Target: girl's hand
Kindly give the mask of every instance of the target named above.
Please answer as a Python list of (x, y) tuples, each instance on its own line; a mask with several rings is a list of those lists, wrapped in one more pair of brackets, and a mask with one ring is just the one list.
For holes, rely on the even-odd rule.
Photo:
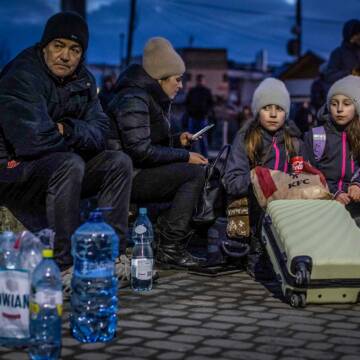
[(185, 147), (191, 145), (192, 139), (192, 134), (188, 132), (184, 132), (180, 134), (180, 142), (183, 147)]
[(348, 194), (352, 201), (359, 202), (360, 200), (360, 187), (356, 185), (350, 185), (348, 188)]
[(336, 196), (335, 200), (339, 202), (344, 205), (348, 205), (351, 201), (351, 199), (348, 193), (340, 193)]

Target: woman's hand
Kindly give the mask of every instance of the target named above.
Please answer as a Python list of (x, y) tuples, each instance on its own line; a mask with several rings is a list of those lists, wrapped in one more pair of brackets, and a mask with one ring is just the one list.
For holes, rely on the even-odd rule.
[(359, 202), (360, 200), (360, 187), (356, 185), (350, 185), (348, 188), (348, 194), (352, 201)]
[(190, 154), (189, 158), (188, 163), (193, 164), (208, 164), (208, 159), (207, 159), (202, 155), (198, 153), (192, 152), (188, 153)]
[(351, 201), (351, 199), (348, 193), (340, 193), (336, 196), (335, 200), (339, 202), (344, 205), (348, 205)]
[(180, 142), (183, 147), (185, 147), (191, 145), (193, 135), (191, 133), (187, 132), (184, 132), (180, 134)]

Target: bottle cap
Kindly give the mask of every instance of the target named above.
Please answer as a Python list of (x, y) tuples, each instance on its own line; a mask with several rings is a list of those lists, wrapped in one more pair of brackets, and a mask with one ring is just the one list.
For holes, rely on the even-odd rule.
[(139, 214), (142, 215), (146, 215), (147, 213), (147, 208), (140, 208), (139, 210)]
[(53, 258), (53, 249), (44, 249), (42, 252), (43, 259), (44, 258)]

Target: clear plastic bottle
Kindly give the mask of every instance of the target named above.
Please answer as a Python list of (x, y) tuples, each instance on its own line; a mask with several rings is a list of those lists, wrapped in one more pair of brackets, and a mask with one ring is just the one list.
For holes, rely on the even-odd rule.
[(31, 279), (32, 274), (36, 267), (41, 262), (43, 257), (42, 254), (44, 247), (42, 243), (38, 237), (34, 236), (31, 232), (27, 231), (23, 231), (23, 232), (19, 234), (18, 240), (20, 244), (19, 247), (19, 252), (17, 262), (17, 269), (27, 270)]
[(117, 279), (115, 275), (115, 260), (118, 255), (119, 249), (119, 241), (117, 236), (111, 226), (104, 222), (102, 214), (99, 210), (90, 214), (89, 220), (77, 229), (72, 238), (72, 254), (74, 261), (74, 268), (72, 280), (71, 312), (70, 319), (70, 323), (72, 334), (78, 341), (86, 343), (91, 342), (103, 342), (111, 340), (115, 335), (117, 324), (117, 314), (118, 304), (117, 294), (118, 286)]
[(132, 232), (132, 237), (131, 235), (132, 240), (136, 238), (137, 236), (135, 232), (136, 228), (141, 225), (145, 227), (147, 231), (146, 237), (150, 239), (151, 243), (153, 242), (154, 236), (153, 227), (151, 222), (148, 216), (147, 215), (147, 209), (145, 208), (139, 208), (139, 214), (135, 221), (133, 225)]
[(31, 360), (55, 360), (59, 358), (61, 350), (61, 331), (62, 299), (62, 289), (61, 274), (59, 269), (53, 258), (53, 250), (49, 249), (43, 249), (43, 259), (33, 272), (31, 288), (30, 304), (30, 330), (31, 338), (29, 350), (29, 355)]
[(18, 251), (18, 246), (16, 246), (16, 237), (14, 233), (10, 231), (5, 231), (1, 234), (0, 239), (0, 245), (1, 249), (0, 258), (0, 267), (6, 269), (14, 269), (17, 267)]
[(148, 291), (152, 289), (153, 259), (153, 252), (152, 248), (153, 236), (153, 230), (152, 225), (146, 214), (147, 212), (145, 208), (140, 208), (139, 215), (134, 224), (132, 235), (132, 239), (134, 243), (131, 262), (131, 286), (134, 291)]

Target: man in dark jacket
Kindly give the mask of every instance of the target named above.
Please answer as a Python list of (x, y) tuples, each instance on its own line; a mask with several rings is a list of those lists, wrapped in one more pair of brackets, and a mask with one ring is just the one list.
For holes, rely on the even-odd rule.
[(207, 160), (201, 154), (190, 152), (183, 147), (190, 145), (192, 135), (187, 132), (170, 136), (170, 107), (171, 101), (182, 86), (182, 81), (181, 77), (185, 69), (183, 61), (166, 39), (158, 37), (150, 39), (145, 47), (143, 59), (143, 65), (132, 65), (120, 75), (115, 88), (116, 95), (109, 105), (109, 110), (114, 122), (114, 128), (112, 144), (115, 148), (122, 149), (132, 158), (135, 169), (131, 199), (135, 202), (140, 203), (171, 202), (171, 208), (158, 218), (159, 242), (157, 257), (158, 262), (175, 267), (188, 267), (197, 265), (196, 260), (186, 250), (186, 245), (192, 233), (190, 222), (202, 188), (204, 183), (204, 169), (200, 164), (206, 164)]
[(47, 23), (40, 43), (23, 51), (5, 67), (0, 76), (0, 202), (10, 209), (14, 214), (29, 230), (36, 231), (47, 226), (56, 231), (55, 244), (55, 257), (62, 270), (69, 268), (72, 262), (70, 253), (71, 235), (79, 225), (79, 198), (97, 195), (100, 207), (112, 207), (112, 212), (106, 215), (108, 221), (116, 230), (121, 239), (125, 239), (131, 183), (131, 161), (124, 153), (105, 151), (109, 120), (102, 110), (97, 96), (94, 78), (82, 64), (88, 43), (88, 28), (86, 22), (79, 15), (69, 12), (63, 12), (52, 16)]
[(328, 88), (336, 81), (348, 75), (355, 75), (360, 69), (360, 20), (352, 19), (345, 23), (343, 29), (343, 41), (341, 45), (332, 51), (325, 74), (324, 74), (326, 83)]
[[(189, 117), (188, 124), (189, 122), (189, 131), (193, 133), (197, 132), (203, 128), (208, 125), (208, 116), (211, 111), (213, 107), (213, 101), (211, 91), (204, 84), (204, 75), (198, 74), (196, 78), (196, 87), (191, 88), (186, 98), (186, 107), (187, 113)], [(193, 148), (202, 154), (206, 157), (208, 156), (208, 145), (207, 134), (204, 134), (201, 139), (195, 142)]]

